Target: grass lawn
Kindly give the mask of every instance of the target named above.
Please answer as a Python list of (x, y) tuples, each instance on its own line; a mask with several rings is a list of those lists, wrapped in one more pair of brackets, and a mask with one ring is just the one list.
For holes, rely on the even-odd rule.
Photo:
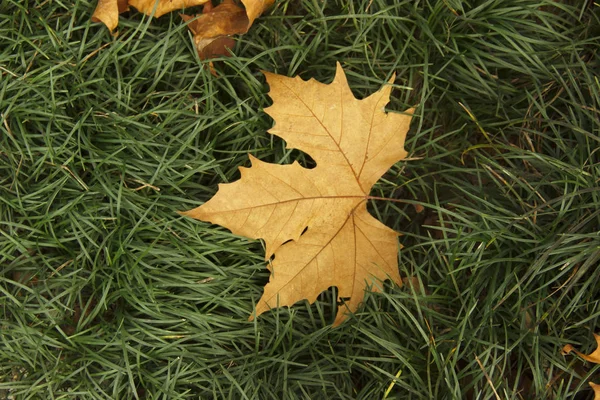
[[(600, 330), (600, 4), (581, 0), (280, 0), (242, 37), (237, 38), (233, 56), (216, 63), (219, 78), (213, 77), (198, 59), (189, 32), (175, 12), (154, 21), (135, 11), (122, 15), (116, 38), (103, 25), (90, 22), (94, 0), (1, 0), (0, 17), (0, 399), (593, 399), (588, 381), (600, 382), (600, 367), (559, 351), (567, 342), (588, 353), (596, 348), (592, 333)], [(357, 97), (369, 95), (397, 73), (390, 112), (417, 107), (406, 145), (410, 160), (397, 163), (374, 188), (373, 195), (421, 202), (423, 213), (410, 204), (377, 201), (369, 205), (373, 215), (401, 233), (400, 274), (419, 284), (397, 287), (387, 284), (384, 294), (369, 294), (361, 310), (337, 329), (330, 326), (335, 314), (335, 288), (325, 291), (313, 306), (303, 302), (269, 312), (252, 322), (246, 321), (268, 278), (262, 243), (233, 235), (224, 228), (178, 216), (176, 212), (198, 206), (215, 194), (218, 183), (239, 179), (239, 166), (249, 166), (248, 153), (273, 163), (313, 162), (297, 150), (286, 150), (284, 141), (266, 133), (273, 122), (262, 110), (271, 104), (262, 70), (331, 82), (339, 60)]]

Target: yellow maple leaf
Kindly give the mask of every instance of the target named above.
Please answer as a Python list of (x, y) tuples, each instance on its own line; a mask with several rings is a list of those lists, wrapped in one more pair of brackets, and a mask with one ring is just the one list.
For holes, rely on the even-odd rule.
[[(344, 307), (340, 307), (334, 325), (341, 323), (350, 311), (354, 313), (364, 298), (365, 289), (377, 281), (389, 279), (401, 286), (397, 260), (398, 252), (397, 233), (370, 215), (367, 210), (370, 189), (392, 165), (406, 157), (404, 142), (412, 116), (385, 112), (384, 107), (389, 101), (391, 86), (387, 85), (367, 98), (358, 101), (352, 94), (340, 64), (332, 84), (323, 84), (312, 79), (308, 81), (265, 73), (274, 105), (264, 110), (275, 120), (275, 125), (269, 132), (286, 140), (289, 148), (296, 148), (309, 154), (316, 162), (316, 168), (306, 170), (296, 162), (290, 165), (269, 164), (250, 156), (252, 167), (241, 169), (241, 180), (228, 184), (220, 184), (217, 194), (204, 205), (181, 214), (224, 226), (236, 234), (255, 239), (262, 238), (266, 246), (266, 259), (274, 258), (269, 266), (271, 277), (256, 307), (256, 316), (272, 308), (291, 305), (303, 299), (314, 302), (320, 293), (332, 286), (338, 287), (338, 301), (344, 300)], [(375, 292), (380, 286), (373, 286)]]
[(562, 348), (562, 355), (566, 355), (572, 352), (574, 352), (580, 357), (587, 361), (594, 363), (600, 364), (600, 335), (594, 334), (595, 339), (597, 343), (597, 347), (595, 351), (587, 355), (580, 352), (575, 349), (572, 345), (568, 344)]

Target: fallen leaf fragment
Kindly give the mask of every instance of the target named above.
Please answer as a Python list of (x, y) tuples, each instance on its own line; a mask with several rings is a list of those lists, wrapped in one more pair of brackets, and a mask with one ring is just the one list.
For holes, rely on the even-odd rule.
[(568, 344), (562, 348), (562, 355), (566, 355), (572, 352), (574, 352), (580, 357), (587, 361), (594, 363), (600, 364), (600, 335), (594, 334), (595, 339), (597, 343), (597, 347), (595, 351), (587, 355), (580, 352), (575, 349), (572, 345)]
[(592, 382), (589, 382), (589, 384), (592, 388), (594, 392), (594, 400), (600, 400), (600, 385)]
[(101, 22), (105, 24), (111, 32), (117, 27), (119, 14), (129, 10), (127, 0), (99, 0), (97, 4), (96, 8), (92, 16), (92, 22)]
[(334, 81), (330, 84), (266, 73), (273, 105), (264, 110), (275, 120), (275, 125), (269, 132), (286, 140), (289, 148), (296, 148), (309, 154), (317, 164), (314, 169), (305, 169), (296, 162), (290, 165), (269, 164), (250, 156), (251, 168), (240, 168), (241, 180), (228, 184), (220, 184), (217, 194), (202, 206), (180, 214), (226, 227), (235, 234), (254, 239), (262, 238), (265, 243), (267, 260), (274, 256), (268, 267), (271, 272), (270, 280), (250, 319), (276, 307), (290, 306), (304, 298), (313, 303), (320, 293), (332, 286), (338, 287), (338, 302), (345, 301), (339, 309), (334, 324), (339, 325), (350, 313), (355, 311), (364, 298), (365, 289), (373, 284), (372, 291), (382, 290), (375, 282), (390, 279), (398, 285), (403, 285), (398, 270), (398, 234), (370, 215), (367, 210), (370, 189), (392, 165), (406, 157), (404, 142), (412, 116), (385, 112), (384, 107), (389, 101), (391, 86), (386, 86), (363, 100), (357, 100), (352, 93), (339, 63)]
[(189, 22), (188, 26), (194, 36), (194, 42), (200, 58), (204, 60), (218, 56), (226, 56), (235, 43), (231, 36), (237, 34), (243, 34), (247, 32), (255, 20), (269, 7), (273, 4), (275, 0), (240, 0), (246, 9), (238, 6), (234, 0), (225, 0), (214, 8), (211, 0), (98, 0), (97, 6), (92, 17), (92, 21), (104, 23), (111, 32), (118, 26), (119, 14), (129, 10), (129, 5), (134, 7), (145, 14), (158, 17), (175, 10), (204, 4), (203, 13), (195, 16), (181, 15), (185, 22)]
[(172, 11), (205, 4), (211, 0), (129, 0), (129, 5), (134, 7), (139, 11), (147, 15), (153, 15), (157, 18)]
[(248, 19), (248, 29), (252, 25), (255, 20), (269, 7), (273, 4), (275, 0), (241, 0), (245, 7)]
[(154, 17), (158, 17), (175, 10), (205, 4), (208, 0), (118, 0), (99, 0), (97, 4), (96, 8), (92, 17), (92, 22), (101, 22), (105, 24), (111, 32), (117, 27), (119, 14), (129, 10), (129, 6), (132, 6), (141, 12), (147, 15), (154, 15)]
[(217, 56), (224, 56), (229, 55), (228, 49), (232, 48), (235, 43), (231, 35), (246, 33), (256, 18), (262, 14), (264, 10), (273, 4), (274, 0), (241, 0), (246, 9), (241, 8), (232, 0), (224, 0), (220, 5), (213, 7), (210, 1), (206, 3), (201, 14), (195, 16), (181, 15), (185, 22), (191, 21), (188, 25), (194, 36), (194, 42), (200, 59), (208, 59)]
[(194, 42), (200, 58), (204, 60), (210, 58), (217, 56), (224, 56), (229, 54), (227, 48), (232, 48), (235, 42), (229, 35), (247, 33), (248, 25), (248, 19), (245, 11), (231, 0), (227, 0), (218, 6), (213, 8), (210, 2), (203, 7), (203, 12), (194, 20), (195, 16), (181, 15), (185, 22), (191, 21), (188, 25), (194, 36)]
[(594, 392), (594, 400), (600, 400), (600, 385), (596, 384), (593, 382), (587, 382), (591, 385), (590, 386)]

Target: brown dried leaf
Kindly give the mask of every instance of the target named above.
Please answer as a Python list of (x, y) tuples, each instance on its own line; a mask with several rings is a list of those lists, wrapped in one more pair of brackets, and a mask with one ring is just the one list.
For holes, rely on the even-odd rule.
[[(256, 307), (256, 316), (275, 307), (290, 306), (304, 298), (313, 303), (320, 293), (332, 286), (338, 287), (338, 302), (345, 298), (344, 307), (340, 307), (334, 325), (341, 323), (349, 313), (356, 311), (364, 296), (365, 288), (388, 278), (398, 285), (403, 285), (398, 270), (398, 234), (367, 213), (367, 203), (371, 188), (392, 165), (406, 157), (404, 142), (412, 116), (385, 112), (384, 107), (389, 101), (391, 85), (362, 100), (357, 100), (352, 93), (339, 63), (334, 81), (328, 85), (312, 80), (308, 81), (265, 72), (274, 104), (265, 110), (275, 121), (275, 125), (269, 132), (286, 140), (289, 148), (296, 148), (309, 154), (317, 164), (313, 169), (302, 168), (296, 161), (290, 165), (269, 164), (250, 156), (252, 167), (240, 168), (241, 178), (236, 182), (220, 185), (217, 194), (202, 206), (181, 214), (224, 226), (235, 234), (265, 241), (267, 260), (275, 256), (269, 266), (271, 277)], [(372, 291), (380, 291), (380, 286), (374, 285)]]
[(274, 0), (242, 0), (245, 10), (237, 5), (233, 0), (225, 0), (220, 5), (213, 7), (211, 2), (206, 3), (203, 9), (203, 13), (195, 16), (181, 15), (185, 22), (191, 21), (188, 26), (194, 36), (194, 40), (200, 59), (208, 59), (217, 56), (224, 56), (229, 55), (228, 49), (232, 48), (235, 42), (230, 36), (237, 34), (242, 34), (246, 33), (256, 18), (261, 15), (264, 10), (273, 4)]
[(154, 17), (158, 17), (175, 10), (204, 4), (210, 0), (117, 0), (99, 0), (96, 8), (92, 17), (92, 22), (103, 22), (111, 32), (117, 27), (119, 14), (129, 10), (129, 6), (132, 6), (141, 12), (147, 15), (154, 15)]
[(248, 25), (248, 20), (245, 10), (236, 5), (232, 0), (227, 0), (218, 6), (213, 8), (209, 2), (204, 6), (203, 13), (195, 17), (186, 15), (180, 15), (185, 22), (191, 21), (188, 25), (194, 36), (194, 40), (200, 59), (208, 59), (217, 56), (222, 56), (229, 55), (228, 48), (232, 48), (235, 42), (229, 35), (247, 33)]
[(587, 355), (580, 352), (576, 350), (573, 346), (569, 344), (563, 347), (562, 352), (563, 355), (566, 355), (572, 352), (574, 352), (580, 357), (587, 361), (594, 363), (600, 364), (600, 335), (594, 334), (595, 339), (597, 343), (597, 347), (595, 351)]

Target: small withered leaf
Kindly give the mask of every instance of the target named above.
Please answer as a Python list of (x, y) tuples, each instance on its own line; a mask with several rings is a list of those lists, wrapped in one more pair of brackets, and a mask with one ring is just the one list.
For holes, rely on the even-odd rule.
[(597, 344), (596, 350), (589, 354), (585, 354), (578, 351), (571, 345), (569, 344), (563, 347), (562, 352), (563, 355), (566, 355), (572, 352), (574, 352), (580, 357), (585, 360), (593, 363), (600, 364), (600, 335), (594, 334), (595, 339)]
[(264, 10), (273, 4), (274, 0), (241, 0), (246, 9), (240, 7), (232, 0), (225, 0), (214, 8), (211, 2), (205, 3), (202, 14), (194, 16), (182, 15), (181, 16), (185, 22), (191, 21), (188, 25), (194, 36), (194, 41), (200, 59), (204, 60), (216, 57), (229, 55), (229, 51), (235, 43), (231, 36), (233, 35), (246, 33), (256, 18), (261, 15)]

